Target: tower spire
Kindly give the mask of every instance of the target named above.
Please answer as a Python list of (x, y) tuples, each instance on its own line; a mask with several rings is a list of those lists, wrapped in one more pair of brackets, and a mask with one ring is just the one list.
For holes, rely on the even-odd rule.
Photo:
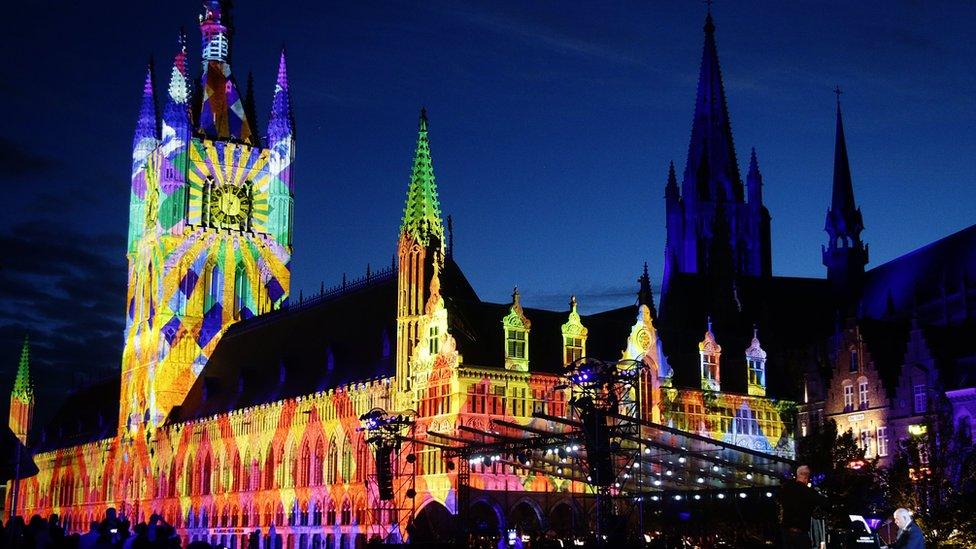
[(422, 108), (420, 114), (418, 136), (411, 177), (400, 233), (411, 235), (416, 241), (425, 245), (429, 244), (433, 236), (439, 243), (443, 243), (444, 238), (438, 194), (433, 171), (428, 135), (428, 121), (426, 109)]
[(646, 262), (644, 262), (642, 275), (638, 279), (639, 286), (638, 299), (638, 306), (645, 305), (649, 308), (652, 318), (656, 317), (656, 313), (652, 289), (648, 271), (648, 266)]
[(762, 206), (762, 175), (759, 168), (756, 150), (753, 146), (751, 153), (749, 169), (747, 176), (748, 198), (749, 206), (756, 207)]
[[(692, 131), (684, 177), (684, 196), (695, 196), (695, 192), (689, 193), (689, 188), (700, 192), (696, 193), (717, 201), (742, 201), (743, 193), (733, 141), (730, 121), (715, 39), (715, 26), (709, 9), (704, 26), (704, 42), (698, 84)], [(708, 170), (701, 170), (702, 166), (707, 166)]]
[(294, 137), (294, 122), (291, 103), (287, 70), (287, 51), (282, 47), (280, 54), (272, 107), (268, 123), (268, 145), (272, 147), (277, 143), (285, 139)]
[(12, 398), (17, 398), (26, 401), (32, 398), (34, 389), (33, 382), (31, 378), (29, 365), (30, 359), (30, 355), (29, 336), (25, 336), (13, 389), (11, 395)]
[(153, 63), (151, 59), (147, 64), (140, 109), (133, 141), (133, 151), (139, 151), (148, 148), (148, 152), (154, 148), (159, 136), (159, 121), (154, 89), (154, 72)]
[(828, 271), (828, 278), (840, 292), (848, 297), (854, 295), (868, 259), (868, 248), (861, 239), (860, 235), (864, 228), (861, 211), (855, 202), (840, 101), (841, 90), (837, 86), (833, 92), (837, 95), (834, 167), (831, 205), (826, 214), (825, 229), (829, 237), (828, 245), (822, 248), (823, 262)]

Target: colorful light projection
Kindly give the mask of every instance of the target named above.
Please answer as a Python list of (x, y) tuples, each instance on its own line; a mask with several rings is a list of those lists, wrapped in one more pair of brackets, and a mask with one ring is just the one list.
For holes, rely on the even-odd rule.
[[(144, 426), (151, 429), (161, 424), (170, 410), (181, 402), (229, 323), (282, 307), (289, 295), (293, 193), (291, 167), (294, 156), (294, 134), (284, 51), (280, 59), (268, 132), (269, 148), (256, 147), (257, 138), (249, 134), (246, 116), (227, 133), (227, 121), (243, 115), (239, 101), (222, 101), (215, 92), (200, 98), (204, 114), (199, 127), (192, 131), (185, 40), (181, 35), (161, 123), (157, 118), (151, 72), (147, 76), (134, 144), (128, 256), (129, 270), (126, 341), (123, 358), (120, 424), (130, 436)], [(209, 43), (229, 36), (228, 27), (221, 22), (221, 2), (208, 1), (200, 24), (207, 58)], [(205, 80), (209, 81), (216, 63), (229, 76), (228, 52), (206, 62)]]

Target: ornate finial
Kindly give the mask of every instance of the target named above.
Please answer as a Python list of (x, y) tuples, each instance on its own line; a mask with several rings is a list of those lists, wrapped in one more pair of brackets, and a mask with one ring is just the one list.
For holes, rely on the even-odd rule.
[(840, 103), (840, 97), (843, 92), (839, 86), (840, 85), (835, 85), (835, 87), (833, 91), (836, 95), (838, 107), (839, 107)]
[(517, 284), (513, 289), (512, 300), (513, 298), (513, 304), (516, 304), (520, 302), (520, 295)]
[(758, 340), (758, 329), (756, 325), (757, 324), (753, 324), (753, 338)]
[(577, 299), (574, 293), (571, 297), (570, 302), (570, 306), (571, 312), (576, 312), (577, 308)]
[(712, 333), (712, 320), (710, 315), (707, 315), (707, 332)]
[(427, 131), (429, 122), (428, 119), (426, 107), (425, 106), (421, 108), (420, 117), (420, 131)]

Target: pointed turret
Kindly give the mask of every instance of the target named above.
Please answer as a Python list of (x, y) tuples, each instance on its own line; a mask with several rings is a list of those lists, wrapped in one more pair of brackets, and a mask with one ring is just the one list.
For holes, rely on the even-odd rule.
[(748, 198), (748, 202), (750, 206), (757, 207), (762, 206), (762, 175), (759, 168), (757, 156), (755, 148), (752, 148), (749, 169), (747, 176)]
[(444, 241), (439, 200), (433, 171), (428, 138), (428, 122), (426, 109), (421, 109), (418, 137), (409, 187), (401, 227), (401, 233), (410, 235), (418, 242), (426, 245), (431, 242), (432, 237), (437, 239), (438, 244)]
[(30, 430), (33, 416), (34, 400), (34, 388), (29, 366), (30, 359), (29, 338), (25, 336), (17, 372), (13, 388), (10, 395), (9, 426), (12, 432), (19, 438), (21, 442), (25, 443)]
[(669, 163), (669, 171), (665, 191), (665, 197), (668, 203), (676, 203), (680, 197), (679, 189), (677, 183), (676, 171), (673, 160)]
[(159, 137), (159, 121), (154, 90), (154, 84), (153, 65), (151, 61), (147, 65), (139, 114), (133, 140), (133, 159), (134, 163), (142, 162), (157, 145)]
[[(190, 119), (190, 104), (189, 81), (187, 73), (187, 57), (186, 34), (181, 30), (178, 40), (178, 50), (173, 62), (170, 72), (170, 77), (164, 109), (162, 123), (163, 127), (162, 134), (164, 142), (169, 143), (174, 139), (179, 140), (179, 145), (185, 145), (188, 141), (191, 124)], [(173, 148), (171, 144), (166, 148)]]
[(33, 398), (34, 387), (31, 377), (29, 364), (30, 360), (29, 337), (25, 336), (14, 385), (11, 396), (25, 400)]
[[(715, 27), (710, 12), (706, 17), (704, 28), (704, 42), (689, 152), (684, 177), (684, 196), (705, 195), (705, 200), (741, 202), (743, 197), (742, 188), (735, 151), (714, 33)], [(700, 192), (688, 193), (690, 188)]]
[(294, 120), (292, 110), (287, 72), (287, 55), (286, 50), (282, 48), (280, 56), (271, 112), (269, 117), (267, 133), (268, 147), (274, 147), (284, 139), (294, 139)]
[(398, 325), (396, 377), (398, 386), (404, 398), (412, 398), (412, 394), (408, 393), (412, 386), (412, 364), (413, 350), (420, 340), (420, 317), (424, 312), (422, 308), (427, 299), (433, 273), (443, 271), (445, 255), (445, 238), (438, 195), (432, 165), (428, 135), (428, 122), (426, 110), (421, 109), (418, 136), (398, 244), (398, 306), (397, 321)]
[(868, 261), (868, 248), (862, 241), (860, 235), (864, 228), (860, 209), (855, 202), (840, 103), (840, 89), (837, 87), (836, 126), (834, 170), (831, 206), (826, 215), (825, 230), (829, 236), (828, 244), (822, 248), (823, 262), (828, 271), (828, 278), (842, 295), (851, 296), (856, 293)]
[(648, 266), (645, 261), (643, 268), (643, 274), (638, 278), (639, 288), (637, 299), (638, 306), (648, 306), (652, 318), (656, 318), (656, 313), (652, 289), (648, 271)]

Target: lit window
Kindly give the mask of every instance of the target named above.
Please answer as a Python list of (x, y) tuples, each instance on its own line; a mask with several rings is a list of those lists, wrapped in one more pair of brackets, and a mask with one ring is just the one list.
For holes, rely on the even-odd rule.
[(888, 446), (887, 431), (887, 427), (877, 427), (877, 454), (880, 458), (888, 455), (887, 444)]
[(927, 399), (926, 390), (927, 388), (925, 384), (915, 384), (913, 390), (914, 414), (921, 414), (927, 412)]
[(526, 333), (524, 330), (516, 329), (508, 329), (506, 332), (506, 345), (508, 358), (519, 359), (526, 359)]
[(565, 357), (565, 363), (568, 364), (573, 362), (583, 356), (583, 339), (579, 337), (566, 336), (564, 337)]
[(868, 407), (868, 385), (867, 381), (861, 381), (859, 384), (859, 388), (858, 392), (859, 396), (859, 407), (863, 409)]
[(430, 328), (429, 339), (429, 351), (431, 355), (437, 354), (439, 351), (439, 326), (433, 326)]
[(853, 385), (847, 384), (844, 387), (844, 406), (847, 411), (853, 408), (854, 390)]
[(765, 386), (765, 375), (763, 362), (753, 359), (748, 359), (748, 372), (749, 378), (748, 380), (749, 384), (759, 386)]
[(860, 434), (860, 446), (865, 452), (865, 456), (869, 457), (871, 453), (871, 438), (869, 430), (862, 430)]

